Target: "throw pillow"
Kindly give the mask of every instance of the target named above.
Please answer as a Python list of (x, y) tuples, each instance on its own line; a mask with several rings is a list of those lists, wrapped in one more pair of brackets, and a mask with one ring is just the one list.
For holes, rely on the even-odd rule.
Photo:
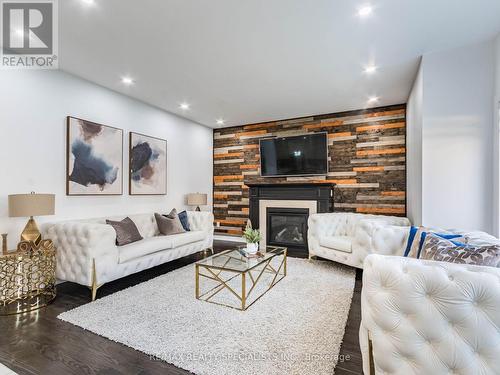
[(495, 267), (500, 267), (500, 245), (477, 246), (465, 244), (459, 244), (435, 235), (430, 232), (426, 237), (422, 254), (422, 259), (450, 262), (452, 263), (477, 265)]
[(418, 251), (417, 258), (420, 258), (425, 240), (427, 235), (429, 234), (433, 234), (444, 239), (450, 240), (454, 239), (455, 240), (463, 240), (463, 239), (462, 235), (458, 234), (435, 233), (432, 232), (422, 232), (422, 234), (419, 243), (419, 247)]
[(162, 215), (155, 213), (155, 217), (160, 233), (164, 235), (171, 235), (180, 233), (184, 233), (185, 231), (174, 208), (168, 215)]
[(414, 226), (411, 226), (410, 229), (407, 242), (406, 248), (404, 253), (404, 257), (407, 257), (409, 254), (412, 247), (413, 241), (414, 243), (415, 236), (419, 228)]
[(115, 229), (116, 235), (116, 245), (121, 246), (135, 242), (143, 239), (134, 222), (128, 217), (127, 217), (121, 221), (116, 221), (106, 220), (106, 224), (110, 225)]
[(179, 220), (180, 220), (183, 227), (185, 231), (190, 231), (190, 229), (187, 212), (185, 210), (179, 213), (178, 214)]
[(464, 242), (467, 240), (462, 235), (453, 233), (437, 233), (431, 229), (422, 226), (418, 228), (415, 234), (409, 250), (405, 251), (406, 256), (416, 258), (420, 258), (425, 239), (428, 233), (432, 233), (447, 239), (455, 239)]

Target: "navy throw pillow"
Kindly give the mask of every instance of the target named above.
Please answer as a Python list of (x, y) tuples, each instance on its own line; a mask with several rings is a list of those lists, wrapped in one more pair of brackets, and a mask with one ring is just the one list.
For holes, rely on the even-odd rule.
[(183, 212), (178, 213), (178, 217), (180, 220), (183, 227), (185, 231), (190, 231), (190, 228), (187, 213), (186, 211), (181, 211)]
[(418, 227), (412, 226), (411, 225), (410, 230), (407, 245), (404, 253), (404, 257), (407, 257), (411, 249), (416, 234), (418, 230)]

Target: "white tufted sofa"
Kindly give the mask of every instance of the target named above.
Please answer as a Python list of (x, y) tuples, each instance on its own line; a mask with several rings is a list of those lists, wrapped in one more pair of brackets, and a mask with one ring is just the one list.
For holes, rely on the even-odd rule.
[(423, 374), (427, 375), (440, 374), (500, 374), (500, 269), (489, 267), (469, 266), (399, 257), (372, 254), (366, 258), (363, 275), (362, 304), (362, 320), (360, 328), (360, 344), (363, 356), (363, 369), (365, 374), (391, 374), (400, 375)]
[(409, 219), (402, 217), (348, 213), (321, 213), (319, 214), (310, 214), (308, 222), (308, 235), (309, 257), (316, 256), (359, 268), (363, 268), (363, 261), (368, 254), (375, 253), (389, 255), (403, 255), (408, 233)]
[(56, 247), (57, 266), (56, 275), (59, 280), (69, 281), (88, 286), (92, 289), (92, 298), (95, 299), (96, 289), (103, 284), (120, 278), (212, 247), (213, 241), (213, 214), (209, 212), (202, 212), (188, 211), (188, 218), (191, 231), (179, 234), (166, 236), (159, 235), (159, 231), (153, 214), (127, 215), (133, 220), (144, 239), (134, 243), (122, 246), (116, 246), (116, 233), (112, 226), (105, 224), (105, 219), (121, 220), (127, 216), (68, 221), (43, 224), (42, 229), (44, 237), (52, 240)]

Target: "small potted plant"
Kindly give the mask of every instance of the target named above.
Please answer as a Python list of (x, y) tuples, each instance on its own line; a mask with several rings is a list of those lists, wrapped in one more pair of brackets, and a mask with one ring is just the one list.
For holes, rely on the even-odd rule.
[(247, 243), (247, 252), (251, 254), (253, 254), (257, 253), (259, 247), (259, 243), (261, 239), (261, 235), (259, 230), (257, 229), (252, 229), (251, 227), (247, 227), (243, 233), (243, 236)]

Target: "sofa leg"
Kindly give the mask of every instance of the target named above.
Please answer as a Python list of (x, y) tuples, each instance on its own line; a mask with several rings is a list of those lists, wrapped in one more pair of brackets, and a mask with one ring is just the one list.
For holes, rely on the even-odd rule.
[(369, 334), (368, 332), (368, 341), (369, 359), (370, 375), (375, 375), (375, 368), (373, 352), (373, 344)]
[(207, 248), (204, 250), (205, 254), (209, 252), (210, 251), (212, 255), (214, 255), (214, 251), (212, 247), (208, 247), (210, 248)]
[(311, 261), (313, 260), (314, 255), (309, 252), (308, 256), (308, 260)]
[(91, 289), (91, 293), (92, 301), (95, 301), (97, 292), (97, 289), (103, 285), (98, 285), (97, 280), (96, 272), (95, 259), (93, 259), (92, 262), (92, 283), (90, 287), (89, 288)]

